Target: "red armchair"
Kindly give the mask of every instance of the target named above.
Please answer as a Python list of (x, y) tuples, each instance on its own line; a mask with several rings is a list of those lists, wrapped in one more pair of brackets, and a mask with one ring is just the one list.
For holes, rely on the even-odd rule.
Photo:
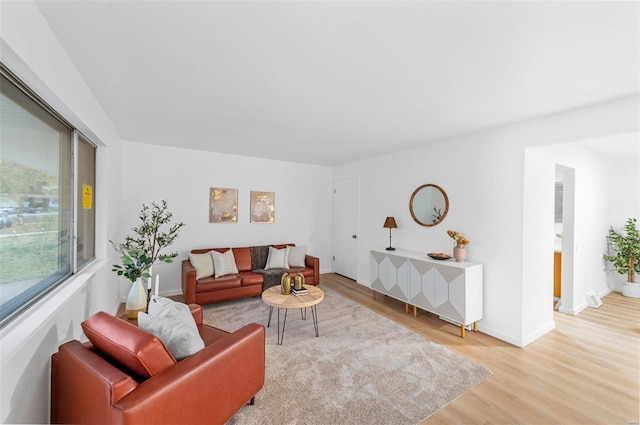
[(264, 384), (265, 358), (265, 333), (263, 325), (249, 324), (231, 334), (203, 324), (201, 307), (193, 304), (191, 309), (206, 347), (178, 363), (158, 338), (127, 322), (102, 312), (96, 314), (82, 324), (85, 333), (95, 345), (89, 342), (83, 344), (76, 340), (64, 343), (52, 357), (51, 382), (51, 423), (93, 423), (116, 424), (150, 423), (159, 424), (198, 423), (223, 424), (247, 403), (253, 404), (254, 398)]

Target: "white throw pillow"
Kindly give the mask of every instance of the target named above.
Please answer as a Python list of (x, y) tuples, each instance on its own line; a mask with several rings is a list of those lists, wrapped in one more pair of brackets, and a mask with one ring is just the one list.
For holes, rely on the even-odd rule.
[(214, 265), (215, 277), (219, 277), (227, 275), (234, 274), (238, 273), (238, 271), (232, 249), (230, 249), (223, 253), (220, 253), (214, 250), (211, 251), (211, 255), (213, 260)]
[(214, 275), (214, 268), (213, 259), (210, 253), (209, 252), (200, 254), (189, 253), (189, 259), (196, 271), (196, 280)]
[(290, 247), (288, 257), (288, 263), (289, 267), (306, 267), (305, 261), (307, 248), (306, 246), (297, 246), (295, 247)]
[(289, 269), (288, 257), (290, 248), (286, 247), (281, 249), (277, 249), (269, 246), (269, 252), (265, 268), (265, 270), (272, 269)]
[(177, 360), (181, 360), (204, 348), (204, 343), (199, 334), (197, 326), (189, 308), (186, 304), (175, 302), (167, 298), (152, 296), (149, 305), (148, 314), (142, 312), (138, 314), (138, 327), (158, 337)]

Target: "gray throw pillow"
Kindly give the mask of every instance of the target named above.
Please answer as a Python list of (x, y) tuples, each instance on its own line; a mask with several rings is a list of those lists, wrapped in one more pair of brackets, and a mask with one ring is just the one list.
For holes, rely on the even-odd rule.
[(200, 336), (195, 322), (189, 308), (186, 304), (175, 302), (167, 298), (155, 296), (151, 298), (149, 305), (149, 314), (143, 313), (138, 313), (138, 326), (142, 329), (154, 335), (160, 339), (169, 351), (178, 361), (187, 357), (204, 348), (204, 342)]
[(288, 258), (288, 263), (289, 267), (306, 267), (305, 262), (307, 247), (305, 246), (297, 246), (295, 247), (290, 247)]

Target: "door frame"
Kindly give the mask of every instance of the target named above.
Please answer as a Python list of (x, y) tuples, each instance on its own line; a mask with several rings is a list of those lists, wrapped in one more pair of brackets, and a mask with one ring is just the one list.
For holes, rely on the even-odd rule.
[[(360, 189), (360, 181), (359, 177), (348, 177), (334, 180), (333, 185), (334, 194), (333, 211), (333, 223), (332, 246), (332, 268), (333, 272), (350, 279), (357, 281), (359, 274), (358, 256), (360, 239), (359, 236), (359, 219), (360, 201), (359, 197)], [(353, 272), (356, 276), (348, 276), (337, 272), (335, 267), (336, 249), (337, 239), (336, 234), (338, 226), (336, 224), (343, 215), (338, 213), (337, 199), (337, 182), (354, 181), (355, 183), (355, 193), (351, 193), (351, 198), (355, 199), (355, 203), (357, 207), (355, 214), (355, 229), (356, 241), (354, 251), (351, 253), (354, 265)]]

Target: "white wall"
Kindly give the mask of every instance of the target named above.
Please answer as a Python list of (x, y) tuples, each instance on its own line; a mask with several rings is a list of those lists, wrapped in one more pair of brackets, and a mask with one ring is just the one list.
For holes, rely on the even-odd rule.
[[(135, 142), (124, 142), (122, 154), (122, 178), (124, 183), (120, 195), (122, 201), (120, 242), (139, 223), (138, 214), (143, 203), (166, 199), (175, 220), (186, 223), (169, 251), (178, 251), (179, 257), (174, 263), (155, 266), (153, 271), (160, 273), (161, 293), (166, 295), (181, 293), (181, 263), (192, 249), (203, 248), (248, 246), (290, 242), (308, 247), (308, 254), (320, 257), (321, 273), (331, 272), (332, 236), (332, 194), (333, 172), (331, 167), (302, 164), (146, 144)], [(210, 187), (237, 188), (239, 210), (237, 223), (208, 223), (209, 191)], [(275, 224), (249, 223), (249, 199), (251, 190), (275, 192)]]
[[(640, 158), (631, 158), (625, 161), (609, 161), (608, 168), (606, 171), (607, 181), (607, 192), (608, 220), (606, 230), (608, 232), (609, 227), (614, 227), (617, 231), (621, 232), (628, 218), (634, 217), (640, 220)], [(622, 291), (622, 285), (627, 279), (626, 275), (620, 274), (607, 265), (606, 281), (608, 288), (617, 291)], [(640, 135), (636, 134), (636, 143), (640, 147)], [(602, 242), (604, 251), (606, 247), (604, 240)], [(636, 276), (637, 282), (640, 277)]]
[[(335, 167), (334, 179), (358, 177), (360, 181), (359, 252), (358, 282), (369, 286), (369, 249), (386, 247), (388, 233), (382, 226), (385, 216), (395, 216), (399, 227), (393, 231), (393, 243), (398, 248), (423, 252), (450, 251), (452, 244), (446, 233), (447, 229), (457, 230), (470, 239), (467, 260), (484, 264), (484, 318), (479, 324), (479, 330), (516, 345), (523, 346), (553, 328), (552, 313), (548, 312), (538, 317), (550, 295), (546, 295), (524, 284), (528, 275), (537, 276), (535, 265), (525, 267), (526, 254), (539, 251), (539, 235), (529, 233), (523, 224), (537, 214), (553, 214), (553, 210), (540, 212), (536, 205), (525, 207), (525, 147), (579, 140), (596, 136), (635, 131), (639, 128), (639, 97), (632, 97), (574, 111), (511, 125), (406, 151)], [(450, 203), (449, 213), (441, 224), (429, 228), (420, 226), (413, 221), (408, 210), (409, 199), (414, 189), (423, 183), (433, 183), (442, 187), (448, 195)], [(550, 182), (553, 187), (553, 169)]]
[(49, 395), (50, 357), (61, 343), (81, 336), (80, 322), (98, 310), (115, 311), (120, 301), (118, 290), (108, 266), (111, 260), (104, 260), (110, 254), (105, 243), (117, 222), (119, 210), (117, 190), (120, 185), (118, 165), (120, 139), (116, 132), (32, 1), (18, 2), (2, 2), (0, 18), (0, 51), (2, 62), (66, 118), (99, 144), (97, 155), (98, 170), (95, 193), (97, 223), (96, 234), (96, 255), (101, 258), (79, 274), (43, 298), (40, 302), (0, 331), (0, 423), (46, 423), (49, 419)]
[[(578, 142), (530, 148), (525, 151), (525, 241), (524, 263), (523, 284), (524, 292), (523, 315), (529, 319), (525, 324), (533, 336), (552, 322), (553, 258), (550, 254), (554, 249), (553, 243), (554, 227), (553, 218), (554, 196), (554, 184), (556, 180), (556, 163), (572, 169), (575, 176), (575, 187), (573, 243), (563, 243), (563, 257), (567, 257), (573, 265), (573, 285), (567, 289), (567, 282), (563, 281), (561, 311), (570, 314), (577, 314), (587, 306), (586, 293), (590, 291), (603, 295), (610, 291), (602, 260), (607, 230), (620, 217), (638, 216), (638, 204), (640, 197), (640, 181), (634, 177), (638, 166), (638, 157), (623, 162), (597, 152)], [(588, 142), (612, 148), (619, 142), (638, 143), (638, 132), (597, 138)], [(566, 258), (563, 258), (563, 280), (566, 278)], [(573, 251), (567, 251), (567, 246), (573, 245)], [(565, 224), (565, 233), (570, 231)]]

